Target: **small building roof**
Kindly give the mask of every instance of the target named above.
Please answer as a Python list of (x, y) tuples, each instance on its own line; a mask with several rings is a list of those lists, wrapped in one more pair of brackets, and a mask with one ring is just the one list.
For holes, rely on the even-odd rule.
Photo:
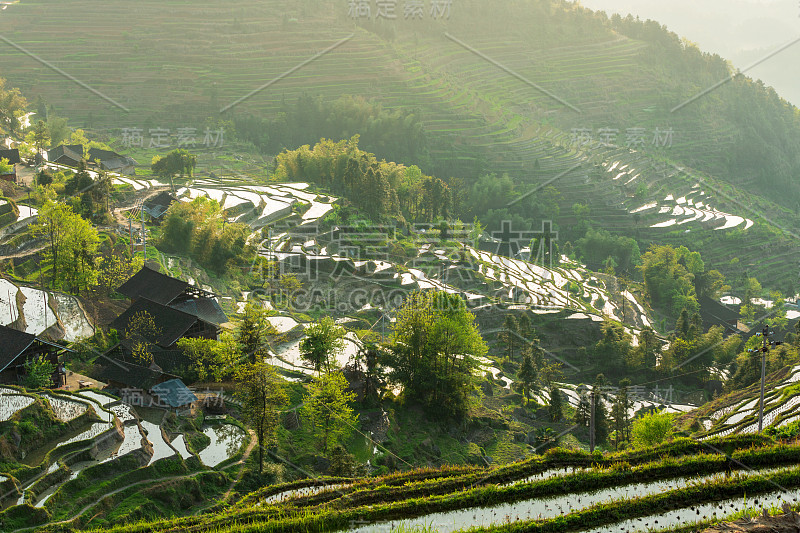
[(97, 375), (100, 379), (108, 383), (118, 383), (134, 389), (149, 390), (161, 382), (166, 378), (171, 379), (177, 377), (158, 370), (127, 362), (118, 360), (108, 361), (109, 362), (100, 368)]
[(203, 320), (212, 324), (220, 325), (228, 322), (228, 318), (216, 299), (208, 298), (189, 298), (184, 300), (172, 303), (170, 307), (174, 308), (198, 317)]
[(150, 388), (150, 393), (154, 396), (158, 397), (161, 403), (165, 404), (173, 408), (178, 408), (196, 402), (198, 398), (180, 379), (176, 378), (155, 385)]
[(70, 351), (74, 351), (67, 348), (51, 342), (43, 340), (32, 334), (17, 330), (4, 325), (0, 325), (0, 356), (0, 372), (4, 370), (9, 366), (26, 350), (37, 341), (61, 350)]
[(145, 266), (125, 283), (116, 290), (133, 300), (144, 298), (194, 316), (214, 325), (218, 325), (228, 322), (227, 317), (213, 294), (198, 288), (186, 282), (161, 273), (145, 265)]
[(119, 165), (115, 168), (121, 168), (125, 166), (137, 164), (136, 160), (130, 156), (126, 155), (121, 155), (111, 150), (104, 150), (101, 148), (89, 148), (89, 161), (93, 161), (97, 160), (104, 164), (107, 167), (111, 167), (111, 165)]
[(16, 164), (21, 162), (19, 151), (18, 149), (0, 149), (0, 159), (8, 159), (9, 164)]
[(88, 153), (89, 155), (88, 159), (91, 161), (100, 160), (101, 162), (121, 158), (122, 156), (114, 151), (101, 149), (96, 147), (90, 148)]
[(144, 202), (143, 208), (152, 218), (160, 218), (168, 209), (177, 200), (172, 193), (165, 191), (160, 193)]
[(155, 323), (159, 330), (158, 334), (154, 335), (146, 340), (162, 347), (168, 347), (174, 344), (201, 318), (196, 316), (153, 301), (146, 298), (139, 298), (123, 313), (111, 323), (111, 327), (115, 329), (123, 336), (128, 329), (131, 321), (136, 314), (145, 312), (152, 316)]
[(47, 159), (50, 161), (55, 161), (64, 156), (75, 161), (79, 161), (83, 159), (83, 146), (78, 144), (79, 145), (61, 145), (47, 152)]
[(36, 340), (36, 336), (28, 333), (10, 328), (6, 326), (0, 326), (0, 344), (3, 348), (0, 352), (0, 372), (7, 367)]
[(190, 286), (188, 282), (183, 281), (161, 273), (145, 265), (143, 268), (116, 290), (118, 292), (132, 299), (146, 298), (160, 304), (165, 305), (171, 302), (180, 295)]
[(706, 329), (714, 325), (721, 325), (730, 330), (736, 330), (736, 325), (740, 315), (738, 310), (726, 306), (720, 302), (703, 295), (698, 300), (700, 307), (699, 312), (703, 321), (703, 325)]

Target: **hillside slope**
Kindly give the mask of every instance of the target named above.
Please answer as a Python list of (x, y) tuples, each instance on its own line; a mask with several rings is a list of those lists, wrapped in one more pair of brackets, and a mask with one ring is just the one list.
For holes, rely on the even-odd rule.
[[(705, 55), (655, 23), (604, 17), (569, 3), (546, 0), (506, 1), (501, 9), (486, 0), (453, 4), (448, 17), (429, 14), (406, 20), (400, 12), (395, 20), (379, 19), (374, 5), (371, 18), (350, 16), (346, 2), (297, 0), (290, 2), (239, 0), (233, 3), (140, 0), (134, 10), (122, 2), (24, 0), (2, 11), (0, 30), (12, 42), (65, 71), (121, 106), (117, 107), (14, 48), (6, 47), (2, 74), (32, 98), (41, 96), (60, 112), (91, 126), (120, 130), (126, 127), (173, 128), (197, 125), (245, 97), (221, 116), (249, 115), (268, 116), (306, 92), (331, 100), (344, 95), (365, 96), (391, 109), (420, 113), (431, 143), (435, 173), (474, 177), (484, 171), (508, 171), (536, 178), (569, 163), (554, 147), (547, 125), (564, 132), (583, 131), (571, 140), (581, 143), (587, 135), (614, 144), (639, 147), (743, 185), (785, 185), (792, 189), (769, 195), (794, 209), (800, 190), (792, 178), (799, 173), (797, 111), (763, 85), (740, 76), (693, 100), (729, 76), (728, 65), (718, 56)], [(290, 71), (287, 76), (247, 98), (250, 93)]]

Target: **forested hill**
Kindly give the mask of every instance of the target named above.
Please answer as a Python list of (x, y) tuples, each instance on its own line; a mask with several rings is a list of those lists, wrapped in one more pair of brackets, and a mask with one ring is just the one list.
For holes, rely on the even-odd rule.
[[(633, 147), (716, 176), (796, 209), (800, 198), (800, 119), (798, 111), (761, 83), (739, 75), (721, 84), (733, 72), (723, 58), (706, 54), (658, 24), (597, 14), (571, 3), (548, 0), (463, 0), (451, 3), (448, 11), (432, 12), (434, 2), (425, 2), (423, 12), (405, 18), (403, 2), (396, 2), (395, 19), (385, 18), (374, 1), (367, 17), (343, 0), (236, 0), (232, 2), (145, 0), (130, 3), (93, 0), (22, 0), (2, 12), (0, 31), (10, 40), (60, 68), (126, 108), (128, 112), (67, 79), (13, 47), (4, 48), (2, 76), (34, 100), (38, 98), (78, 124), (119, 133), (123, 127), (172, 128), (198, 126), (221, 119), (237, 122), (240, 135), (270, 153), (327, 136), (336, 139), (362, 133), (362, 146), (382, 157), (407, 163), (423, 163), (423, 171), (439, 176), (473, 179), (489, 171), (537, 180), (572, 163), (557, 149), (592, 151), (589, 140)], [(302, 94), (328, 104), (343, 98), (367, 98), (373, 107), (360, 117), (348, 112), (304, 106), (305, 116), (291, 116)], [(221, 110), (321, 52), (321, 56), (219, 115)], [(386, 125), (425, 142), (404, 143), (380, 130)]]

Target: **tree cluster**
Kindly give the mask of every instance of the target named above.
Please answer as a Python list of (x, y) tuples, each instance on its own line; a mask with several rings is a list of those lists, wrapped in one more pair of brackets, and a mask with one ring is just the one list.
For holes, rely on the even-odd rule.
[(251, 230), (244, 224), (227, 224), (222, 210), (217, 201), (203, 197), (199, 197), (190, 202), (174, 202), (164, 216), (161, 228), (161, 235), (157, 242), (157, 246), (168, 252), (188, 255), (217, 274), (223, 274), (229, 269), (246, 263), (252, 256), (254, 252), (246, 242)]
[(398, 313), (393, 330), (394, 335), (387, 366), (392, 368), (390, 378), (404, 387), (404, 393), (407, 398), (418, 402), (429, 410), (434, 410), (441, 415), (455, 417), (464, 416), (469, 408), (469, 396), (474, 387), (474, 372), (478, 364), (477, 357), (483, 356), (488, 350), (474, 322), (475, 318), (458, 295), (429, 291), (418, 291), (409, 295)]
[(440, 179), (423, 175), (417, 167), (409, 167), (377, 160), (375, 156), (359, 149), (359, 138), (356, 134), (352, 139), (335, 142), (323, 139), (313, 147), (305, 145), (295, 150), (283, 152), (276, 157), (276, 170), (273, 177), (280, 180), (297, 181), (306, 180), (327, 188), (335, 194), (346, 198), (363, 213), (375, 222), (390, 218), (404, 217), (408, 222), (430, 222), (449, 217), (452, 197), (449, 187)]

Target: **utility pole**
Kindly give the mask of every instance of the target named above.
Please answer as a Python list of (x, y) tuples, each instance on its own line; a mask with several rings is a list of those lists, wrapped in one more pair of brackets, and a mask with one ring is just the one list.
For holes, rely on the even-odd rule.
[(145, 262), (147, 261), (146, 240), (145, 217), (145, 212), (143, 208), (144, 201), (143, 199), (140, 206), (141, 214), (141, 228), (143, 245), (144, 257)]
[(767, 323), (761, 333), (757, 333), (756, 336), (762, 336), (762, 347), (759, 349), (749, 349), (748, 352), (753, 353), (761, 352), (761, 377), (760, 390), (759, 413), (758, 432), (761, 433), (763, 429), (763, 417), (764, 405), (765, 387), (766, 365), (766, 358), (771, 346), (777, 346), (783, 343), (779, 341), (771, 341), (770, 337), (775, 334)]
[(133, 216), (129, 215), (129, 235), (131, 251), (131, 257), (133, 257), (135, 252), (134, 251), (134, 244), (132, 226), (132, 217)]
[(597, 394), (593, 386), (591, 394), (591, 402), (590, 425), (589, 433), (590, 445), (590, 452), (593, 453), (595, 448), (595, 431), (596, 395)]

